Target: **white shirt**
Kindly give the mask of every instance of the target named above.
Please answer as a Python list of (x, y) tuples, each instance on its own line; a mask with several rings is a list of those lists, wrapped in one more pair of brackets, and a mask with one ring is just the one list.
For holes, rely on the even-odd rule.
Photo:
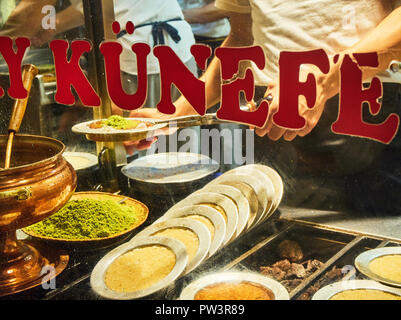
[[(206, 37), (217, 38), (225, 37), (229, 34), (230, 30), (230, 25), (228, 19), (224, 18), (219, 20), (201, 24), (199, 23), (195, 24), (191, 24), (192, 30), (194, 35)], [(205, 6), (210, 3), (214, 2), (214, 0), (178, 0), (179, 4), (182, 9), (186, 9), (199, 8)]]
[[(355, 44), (370, 30), (376, 26), (394, 9), (401, 4), (401, 0), (292, 0), (288, 1), (276, 0), (216, 0), (216, 7), (226, 10), (241, 13), (251, 13), (253, 24), (254, 45), (261, 46), (264, 50), (267, 59), (266, 66), (262, 71), (253, 64), (253, 69), (256, 84), (264, 85), (278, 77), (278, 59), (281, 51), (302, 51), (314, 49), (325, 49), (328, 55), (332, 55)], [(401, 81), (388, 72), (381, 77), (383, 81), (397, 82)]]
[[(176, 18), (180, 18), (183, 20), (169, 22), (169, 24), (178, 30), (181, 39), (177, 44), (164, 30), (165, 45), (171, 47), (184, 64), (192, 58), (190, 48), (195, 42), (191, 27), (184, 19), (181, 8), (176, 0), (114, 0), (115, 19), (119, 22), (122, 30), (125, 29), (126, 22), (131, 21), (137, 26), (146, 23), (158, 21), (165, 21)], [(123, 51), (120, 57), (121, 70), (131, 74), (137, 74), (136, 55), (132, 52), (131, 47), (134, 43), (147, 43), (153, 48), (152, 26), (145, 26), (136, 29), (132, 35), (127, 34), (117, 40), (123, 45)], [(148, 55), (147, 74), (155, 74), (160, 72), (159, 64), (157, 59), (152, 52)], [(82, 11), (82, 0), (71, 0), (71, 3)]]

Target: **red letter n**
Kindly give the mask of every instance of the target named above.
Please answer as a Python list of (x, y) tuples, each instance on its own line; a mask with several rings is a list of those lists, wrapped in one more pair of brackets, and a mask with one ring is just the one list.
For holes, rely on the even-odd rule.
[[(183, 63), (171, 48), (167, 46), (156, 46), (153, 50), (154, 55), (158, 58), (160, 66), (161, 98), (157, 106), (159, 111), (165, 114), (172, 114), (176, 112), (175, 107), (172, 102), (171, 93), (171, 87), (173, 83), (186, 98), (199, 115), (204, 115), (206, 111), (206, 106), (205, 83), (197, 78)], [(199, 64), (199, 59), (195, 58)]]
[(396, 134), (399, 124), (399, 117), (395, 114), (390, 114), (384, 122), (379, 124), (370, 124), (362, 120), (362, 106), (363, 102), (368, 102), (370, 110), (372, 115), (377, 115), (382, 107), (378, 100), (382, 95), (382, 86), (380, 80), (376, 77), (372, 79), (370, 87), (364, 90), (362, 86), (362, 72), (358, 66), (378, 67), (378, 58), (377, 53), (364, 53), (362, 54), (354, 54), (355, 62), (348, 56), (345, 56), (340, 69), (341, 73), (341, 83), (340, 102), (338, 118), (332, 126), (332, 130), (336, 133), (356, 136), (368, 138), (384, 143), (390, 143)]
[(81, 69), (79, 64), (79, 60), (83, 53), (91, 51), (91, 47), (89, 42), (81, 40), (73, 41), (71, 44), (71, 57), (69, 61), (67, 59), (68, 41), (64, 40), (54, 40), (50, 42), (50, 47), (53, 52), (57, 81), (57, 91), (55, 95), (55, 99), (59, 104), (72, 105), (75, 103), (75, 98), (70, 87), (73, 87), (84, 105), (89, 106), (100, 106), (101, 102), (99, 97), (96, 93)]

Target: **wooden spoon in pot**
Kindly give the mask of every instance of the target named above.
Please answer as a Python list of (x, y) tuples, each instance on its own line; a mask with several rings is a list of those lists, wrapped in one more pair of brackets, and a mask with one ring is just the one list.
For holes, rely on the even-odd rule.
[(21, 124), (24, 116), (32, 85), (34, 79), (38, 73), (38, 69), (34, 65), (28, 64), (22, 67), (22, 80), (24, 86), (27, 91), (27, 97), (24, 99), (16, 99), (13, 106), (13, 109), (9, 125), (8, 132), (9, 133), (8, 138), (6, 150), (5, 163), (5, 168), (3, 169), (8, 169), (10, 167), (12, 148), (14, 136), (19, 130)]

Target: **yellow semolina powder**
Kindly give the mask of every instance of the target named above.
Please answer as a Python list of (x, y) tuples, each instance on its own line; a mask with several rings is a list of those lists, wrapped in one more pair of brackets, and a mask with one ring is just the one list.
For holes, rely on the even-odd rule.
[(187, 228), (183, 227), (173, 227), (171, 228), (167, 228), (157, 232), (152, 235), (155, 236), (163, 236), (173, 238), (183, 243), (187, 249), (188, 259), (189, 263), (193, 259), (197, 252), (199, 247), (199, 241), (198, 236), (194, 232)]
[(207, 217), (200, 215), (189, 215), (185, 217), (191, 219), (196, 220), (204, 224), (208, 229), (210, 232), (212, 241), (214, 238), (215, 228), (213, 224)]
[(165, 246), (159, 245), (150, 245), (147, 246), (136, 248), (118, 257), (108, 268), (105, 275), (105, 284), (112, 290), (120, 292), (133, 292), (148, 288), (165, 278), (173, 269), (176, 262), (176, 258), (174, 252)]
[(401, 300), (401, 296), (400, 296), (379, 290), (365, 289), (357, 289), (355, 290), (349, 290), (343, 291), (337, 294), (330, 298), (330, 300)]
[(227, 215), (225, 211), (219, 206), (215, 204), (209, 203), (200, 203), (200, 205), (205, 205), (210, 207), (218, 211), (224, 218), (227, 223), (228, 220)]
[(370, 270), (377, 275), (383, 278), (401, 283), (401, 255), (387, 255), (385, 256), (379, 257), (370, 262), (369, 267)]

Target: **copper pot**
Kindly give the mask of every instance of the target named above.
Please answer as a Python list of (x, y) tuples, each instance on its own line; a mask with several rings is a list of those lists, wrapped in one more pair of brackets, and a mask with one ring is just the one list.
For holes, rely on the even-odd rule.
[[(62, 156), (65, 147), (63, 143), (57, 140), (47, 137), (27, 135), (16, 135), (14, 138), (10, 169), (0, 169), (0, 295), (23, 290), (37, 281), (43, 266), (49, 262), (42, 258), (35, 248), (20, 241), (16, 241), (16, 230), (25, 227), (42, 220), (59, 210), (70, 198), (74, 192), (77, 184), (77, 178), (74, 169)], [(0, 135), (0, 163), (4, 163), (5, 154), (1, 151), (6, 149), (8, 136)]]
[[(14, 140), (11, 164), (11, 168), (6, 170), (0, 170), (0, 232), (12, 231), (32, 224), (42, 220), (61, 208), (69, 199), (74, 191), (76, 186), (76, 175), (74, 170), (70, 164), (63, 158), (62, 154), (65, 148), (63, 143), (57, 140), (45, 137), (26, 135), (17, 135)], [(0, 150), (4, 150), (7, 140), (7, 136), (0, 136)], [(2, 158), (0, 155), (0, 163), (4, 163)]]

